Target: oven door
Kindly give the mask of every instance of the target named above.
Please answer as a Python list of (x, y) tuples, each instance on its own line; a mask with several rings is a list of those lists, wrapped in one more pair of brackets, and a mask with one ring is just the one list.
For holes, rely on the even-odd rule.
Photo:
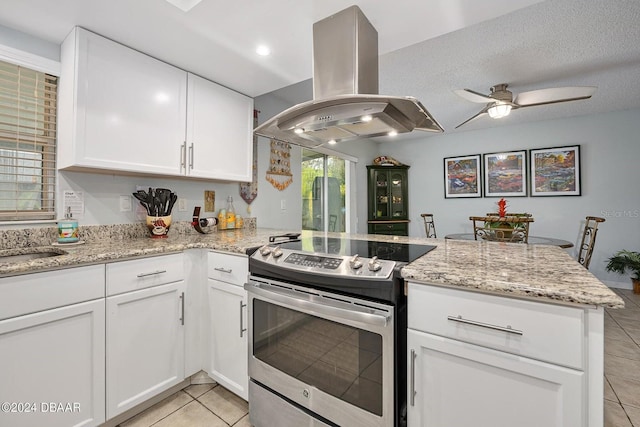
[[(256, 382), (311, 412), (318, 415), (321, 420), (344, 426), (394, 426), (394, 336), (394, 307), (251, 276), (245, 288), (249, 297), (249, 376)], [(262, 414), (253, 414), (250, 408), (251, 421), (255, 426), (292, 425), (285, 419), (263, 419)], [(287, 411), (271, 411), (284, 417)], [(250, 400), (250, 407), (255, 403)]]

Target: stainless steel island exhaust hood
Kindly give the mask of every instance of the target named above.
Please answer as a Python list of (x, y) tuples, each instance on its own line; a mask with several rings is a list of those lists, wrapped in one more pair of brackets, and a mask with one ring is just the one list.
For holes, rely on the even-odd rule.
[(403, 97), (378, 95), (378, 34), (358, 6), (353, 6), (313, 24), (313, 100), (290, 108), (272, 118), (256, 128), (254, 134), (307, 147), (315, 147), (322, 144), (404, 133), (415, 130), (443, 132), (443, 129), (418, 100), (412, 97)]

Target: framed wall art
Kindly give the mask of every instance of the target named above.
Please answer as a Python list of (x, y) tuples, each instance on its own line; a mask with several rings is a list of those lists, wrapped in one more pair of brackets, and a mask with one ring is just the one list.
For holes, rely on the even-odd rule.
[(483, 154), (484, 172), (484, 197), (523, 197), (527, 196), (527, 170), (526, 163), (527, 153), (525, 149), (521, 151), (517, 151)]
[(580, 163), (580, 145), (559, 147), (529, 150), (530, 156), (531, 178), (531, 196), (581, 196)]
[(463, 198), (482, 197), (481, 172), (481, 156), (478, 154), (468, 156), (444, 158), (445, 198)]

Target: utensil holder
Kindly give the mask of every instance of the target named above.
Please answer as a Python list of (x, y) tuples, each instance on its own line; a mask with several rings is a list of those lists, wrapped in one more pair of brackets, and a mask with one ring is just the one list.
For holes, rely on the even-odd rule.
[(172, 219), (171, 215), (166, 216), (146, 216), (146, 225), (149, 230), (151, 238), (166, 238), (171, 224)]

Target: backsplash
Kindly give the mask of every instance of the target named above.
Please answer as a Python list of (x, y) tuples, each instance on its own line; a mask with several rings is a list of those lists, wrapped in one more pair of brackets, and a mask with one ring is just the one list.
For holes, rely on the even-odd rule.
[[(0, 231), (0, 250), (30, 247), (48, 246), (57, 241), (58, 233), (57, 226), (36, 228), (14, 229)], [(102, 240), (125, 240), (148, 237), (149, 231), (144, 223), (131, 223), (129, 224), (79, 226), (79, 239), (84, 241), (91, 242)], [(182, 235), (191, 234), (198, 234), (192, 226), (190, 221), (177, 221), (172, 223), (168, 235), (178, 234)], [(257, 217), (244, 218), (243, 230), (255, 230), (257, 226)]]

